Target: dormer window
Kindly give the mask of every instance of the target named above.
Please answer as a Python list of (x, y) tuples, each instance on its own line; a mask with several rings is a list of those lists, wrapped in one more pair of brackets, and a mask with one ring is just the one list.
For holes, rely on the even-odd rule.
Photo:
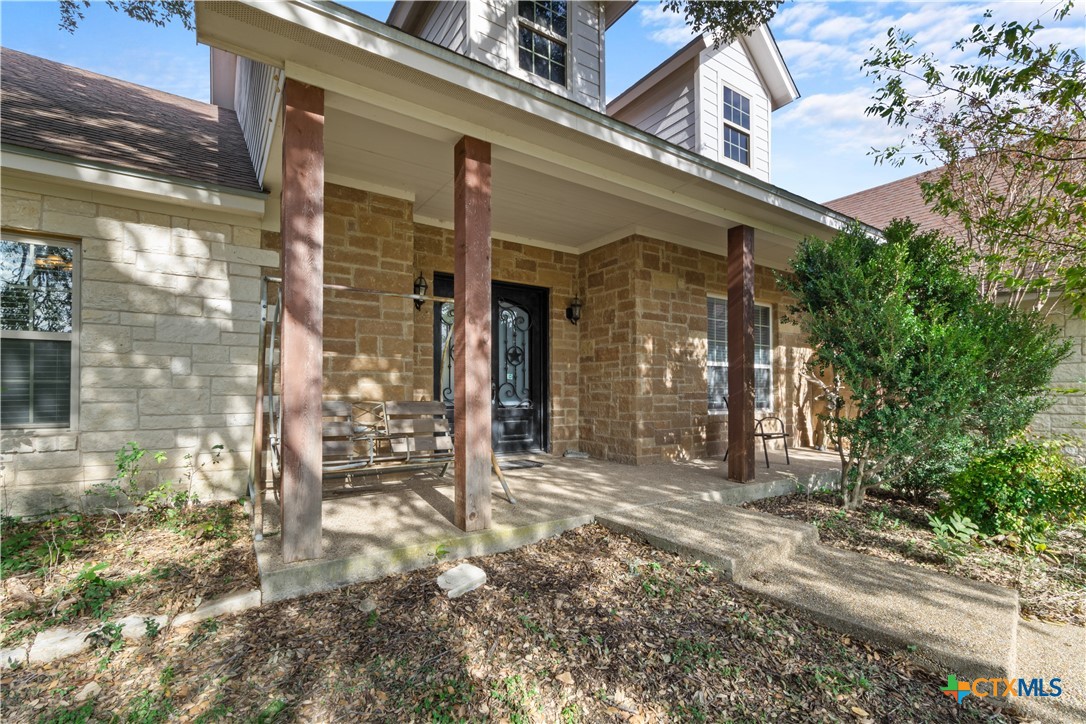
[(567, 30), (567, 1), (518, 1), (518, 30), (519, 64), (522, 69), (561, 85), (566, 86)]
[(750, 166), (750, 99), (743, 95), (727, 87), (723, 87), (723, 117), (724, 121), (722, 130), (723, 142), (723, 156), (745, 165)]

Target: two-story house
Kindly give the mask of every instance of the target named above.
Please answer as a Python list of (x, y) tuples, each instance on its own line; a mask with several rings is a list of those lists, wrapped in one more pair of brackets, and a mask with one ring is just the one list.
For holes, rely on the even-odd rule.
[(113, 453), (130, 439), (179, 457), (221, 444), (229, 451), (218, 465), (200, 469), (204, 495), (238, 496), (262, 467), (254, 444), (267, 430), (257, 377), (266, 301), (282, 291), (281, 356), (267, 356), (282, 402), (282, 553), (285, 561), (320, 557), (321, 552), (321, 400), (443, 400), (456, 423), (456, 521), (469, 531), (490, 525), (490, 451), (562, 454), (570, 449), (633, 465), (728, 454), (728, 477), (753, 479), (755, 414), (771, 411), (803, 429), (805, 340), (780, 318), (787, 301), (772, 280), (804, 236), (832, 234), (850, 218), (769, 184), (770, 112), (797, 96), (767, 30), (716, 51), (699, 39), (606, 107), (605, 33), (631, 3), (466, 1), (397, 3), (387, 24), (328, 2), (198, 2), (196, 38), (212, 48), (212, 104), (201, 104), (5, 49), (2, 86), (4, 288), (51, 298), (62, 312), (48, 324), (31, 314), (3, 333), (31, 351), (15, 360), (4, 343), (3, 507), (14, 513), (78, 504), (80, 493), (112, 475)]

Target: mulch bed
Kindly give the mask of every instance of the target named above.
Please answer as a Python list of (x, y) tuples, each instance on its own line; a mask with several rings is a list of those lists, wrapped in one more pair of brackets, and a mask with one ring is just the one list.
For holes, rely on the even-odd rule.
[(131, 613), (157, 615), (192, 610), (199, 602), (235, 591), (257, 588), (259, 584), (248, 519), (242, 507), (235, 502), (121, 515), (95, 515), (70, 514), (35, 522), (4, 519), (1, 531), (3, 581), (0, 592), (0, 646), (7, 647), (25, 642), (37, 631), (53, 626), (84, 628)]
[(935, 546), (927, 515), (938, 515), (938, 505), (909, 502), (876, 492), (856, 511), (843, 511), (838, 496), (827, 494), (793, 495), (756, 501), (745, 506), (786, 518), (808, 522), (818, 527), (821, 541), (825, 544), (905, 563), (938, 570), (959, 576), (1018, 589), (1023, 617), (1086, 626), (1086, 525), (1071, 526), (1051, 536), (1045, 556), (1025, 556), (995, 544), (982, 545), (973, 550), (960, 562), (948, 559)]
[[(734, 587), (703, 566), (591, 525), (516, 551), (473, 560), (490, 576), (486, 586), (453, 601), (442, 596), (433, 579), (452, 563), (269, 606), (184, 629), (172, 629), (109, 655), (98, 650), (45, 667), (29, 667), (6, 673), (2, 680), (6, 721), (93, 720), (163, 721), (171, 717), (200, 721), (507, 721), (511, 722), (684, 721), (1007, 721), (989, 701), (969, 696), (961, 707), (939, 691), (947, 679), (920, 669), (907, 653), (857, 641), (806, 621)], [(91, 684), (101, 692), (81, 703), (77, 697)]]

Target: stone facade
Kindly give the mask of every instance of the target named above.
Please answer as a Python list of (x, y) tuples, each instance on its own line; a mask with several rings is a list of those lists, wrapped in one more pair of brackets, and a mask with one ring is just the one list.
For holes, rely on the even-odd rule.
[[(114, 475), (114, 453), (129, 440), (167, 453), (174, 468), (162, 471), (163, 477), (180, 478), (184, 454), (195, 455), (201, 494), (231, 497), (244, 494), (251, 446), (261, 273), (278, 273), (280, 235), (234, 221), (170, 214), (169, 207), (68, 198), (7, 186), (4, 191), (4, 224), (9, 228), (79, 237), (82, 260), (80, 428), (62, 433), (6, 431), (3, 445), (3, 508), (13, 514), (76, 506), (83, 492)], [(706, 296), (726, 294), (726, 257), (636, 235), (578, 255), (495, 238), (492, 257), (493, 279), (548, 290), (548, 447), (554, 455), (576, 448), (597, 457), (637, 464), (721, 454), (726, 443), (726, 416), (708, 413), (706, 389)], [(433, 304), (416, 311), (410, 299), (327, 290), (325, 301), (325, 397), (352, 400), (433, 399)], [(419, 272), (433, 285), (434, 274), (454, 271), (454, 231), (415, 221), (410, 202), (329, 183), (325, 203), (325, 282), (408, 294)], [(804, 391), (800, 371), (808, 353), (795, 329), (779, 320), (787, 301), (777, 289), (770, 269), (756, 267), (756, 301), (773, 305), (774, 408), (805, 441), (806, 416), (798, 411)], [(564, 312), (574, 295), (585, 302), (579, 326), (569, 323)], [(228, 450), (217, 465), (208, 462), (209, 449), (219, 443)]]
[(1045, 437), (1065, 436), (1067, 443), (1064, 450), (1080, 464), (1086, 465), (1086, 320), (1073, 316), (1065, 305), (1054, 312), (1048, 320), (1061, 327), (1064, 338), (1071, 340), (1071, 353), (1054, 371), (1052, 385), (1058, 390), (1052, 407), (1036, 416), (1030, 426), (1031, 431)]
[[(146, 458), (144, 467), (161, 480), (186, 480), (184, 455), (193, 455), (195, 491), (203, 497), (235, 497), (245, 494), (251, 445), (259, 315), (259, 278), (261, 266), (278, 264), (277, 254), (261, 249), (256, 221), (245, 222), (215, 212), (179, 214), (179, 207), (40, 187), (32, 182), (5, 177), (2, 213), (4, 230), (76, 240), (79, 249), (80, 293), (78, 426), (70, 431), (4, 430), (2, 436), (0, 503), (5, 514), (14, 515), (80, 507), (93, 485), (109, 481), (115, 472), (114, 453), (128, 442), (168, 454), (168, 462), (160, 467)], [(210, 461), (214, 445), (225, 446), (218, 462)]]
[[(724, 454), (727, 442), (727, 415), (709, 412), (706, 386), (707, 296), (726, 296), (726, 257), (646, 237), (632, 236), (582, 255), (580, 273), (585, 302), (580, 354), (582, 408), (595, 414), (581, 416), (580, 447), (594, 456), (637, 464)], [(777, 287), (771, 269), (755, 266), (755, 301), (771, 306), (773, 351), (773, 414), (778, 415), (809, 444), (809, 394), (803, 372), (810, 352), (797, 328), (780, 320), (789, 300)]]

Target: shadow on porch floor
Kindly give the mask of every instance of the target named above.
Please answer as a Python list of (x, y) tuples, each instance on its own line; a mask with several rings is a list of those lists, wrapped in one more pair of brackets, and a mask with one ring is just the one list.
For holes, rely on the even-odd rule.
[(358, 492), (329, 498), (323, 502), (323, 559), (286, 564), (281, 560), (278, 530), (279, 508), (270, 494), (265, 505), (265, 539), (255, 543), (264, 602), (285, 599), (434, 564), (439, 545), (447, 552), (443, 560), (495, 553), (525, 545), (593, 521), (596, 515), (679, 498), (697, 498), (731, 504), (793, 492), (798, 485), (834, 481), (839, 465), (837, 454), (802, 449), (792, 451), (792, 464), (787, 466), (779, 452), (770, 458), (773, 467), (756, 466), (756, 480), (750, 484), (739, 484), (726, 480), (726, 464), (716, 459), (637, 466), (587, 459), (565, 459), (542, 454), (527, 457), (543, 463), (543, 467), (509, 470), (504, 473), (518, 505), (514, 507), (506, 500), (497, 476), (492, 477), (492, 527), (486, 531), (465, 534), (452, 523), (454, 487), (452, 471), (442, 479), (427, 471), (399, 481), (378, 482), (371, 478), (361, 480)]

